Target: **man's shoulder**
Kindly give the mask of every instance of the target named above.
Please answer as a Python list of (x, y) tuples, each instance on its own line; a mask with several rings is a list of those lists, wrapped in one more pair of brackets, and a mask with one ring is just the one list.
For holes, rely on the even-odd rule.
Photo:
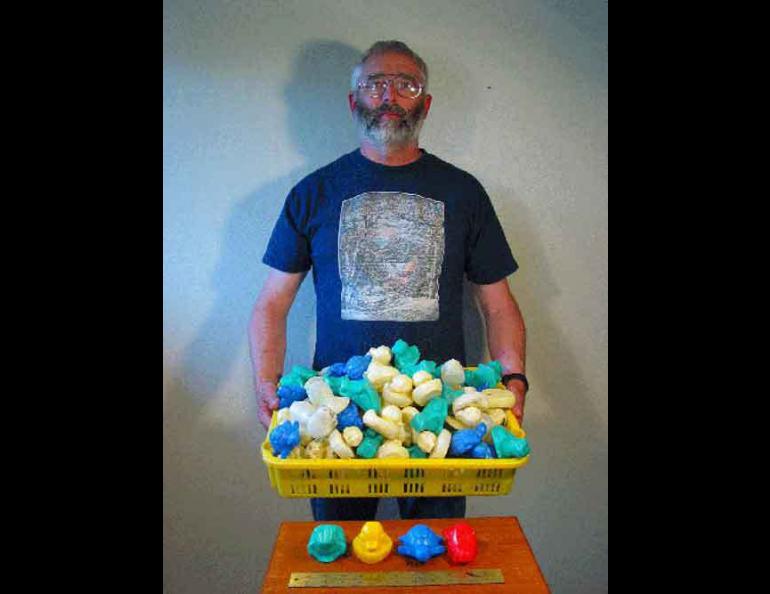
[(325, 180), (337, 177), (343, 171), (350, 168), (353, 159), (352, 158), (355, 151), (350, 152), (342, 155), (333, 161), (309, 173), (298, 182), (295, 187), (298, 189), (306, 189), (316, 187), (319, 183), (323, 183)]
[(464, 184), (468, 184), (482, 188), (482, 185), (476, 176), (460, 167), (442, 159), (432, 153), (428, 153), (432, 167), (442, 175), (449, 179), (454, 183)]

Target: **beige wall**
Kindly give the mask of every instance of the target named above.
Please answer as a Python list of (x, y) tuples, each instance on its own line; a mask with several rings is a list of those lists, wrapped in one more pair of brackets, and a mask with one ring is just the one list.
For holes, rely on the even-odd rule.
[[(245, 329), (252, 303), (267, 270), (259, 261), (287, 190), (304, 175), (356, 146), (345, 99), (350, 68), (362, 50), (377, 39), (399, 38), (410, 44), (429, 63), (434, 103), (422, 136), (423, 147), (477, 176), (489, 191), (521, 269), (509, 281), (529, 324), (528, 369), (532, 385), (525, 421), (534, 454), (508, 497), (469, 498), (469, 515), (517, 515), (554, 592), (591, 593), (607, 591), (608, 288), (607, 103), (607, 2), (424, 0), (285, 0), (240, 2), (165, 0), (164, 15), (164, 592), (182, 594), (252, 592), (259, 586), (280, 520), (311, 520), (306, 500), (282, 500), (271, 490), (257, 448), (264, 435), (255, 418)], [(290, 317), (288, 365), (311, 363), (315, 299), (310, 281), (305, 283)], [(478, 314), (470, 309), (467, 324), (471, 364), (484, 357)]]

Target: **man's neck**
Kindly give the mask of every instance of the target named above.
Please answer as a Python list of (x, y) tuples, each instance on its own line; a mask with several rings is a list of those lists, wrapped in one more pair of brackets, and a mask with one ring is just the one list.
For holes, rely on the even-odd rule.
[(390, 166), (397, 166), (406, 165), (419, 159), (422, 155), (417, 143), (395, 147), (390, 146), (386, 147), (382, 147), (362, 141), (360, 150), (361, 154), (368, 159), (377, 163)]

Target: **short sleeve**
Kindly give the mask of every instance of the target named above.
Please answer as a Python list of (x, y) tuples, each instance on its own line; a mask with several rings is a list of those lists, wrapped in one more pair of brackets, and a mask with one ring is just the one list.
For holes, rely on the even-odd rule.
[(273, 268), (290, 273), (304, 272), (310, 269), (311, 262), (308, 237), (305, 229), (306, 223), (306, 206), (302, 202), (296, 191), (292, 190), (286, 199), (283, 208), (275, 225), (262, 260), (263, 263)]
[(512, 254), (501, 225), (486, 191), (479, 185), (478, 200), (474, 214), (471, 218), (471, 222), (466, 254), (466, 273), (470, 281), (477, 284), (490, 284), (506, 278), (518, 269), (518, 265)]

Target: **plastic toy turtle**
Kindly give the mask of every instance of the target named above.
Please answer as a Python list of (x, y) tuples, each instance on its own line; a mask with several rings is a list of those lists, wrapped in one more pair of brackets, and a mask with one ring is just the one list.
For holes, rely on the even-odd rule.
[(467, 563), (471, 561), (476, 557), (478, 550), (476, 535), (474, 529), (468, 524), (464, 522), (459, 522), (441, 531), (446, 543), (448, 557), (452, 563)]
[(418, 524), (413, 527), (403, 536), (399, 538), (400, 545), (397, 550), (398, 554), (411, 557), (422, 563), (426, 562), (430, 558), (444, 553), (446, 549), (442, 544), (442, 538), (432, 531), (427, 525), (422, 524)]
[(308, 553), (320, 562), (328, 563), (333, 561), (345, 553), (347, 549), (347, 545), (344, 532), (341, 526), (334, 524), (322, 524), (315, 527), (309, 539), (307, 546)]

